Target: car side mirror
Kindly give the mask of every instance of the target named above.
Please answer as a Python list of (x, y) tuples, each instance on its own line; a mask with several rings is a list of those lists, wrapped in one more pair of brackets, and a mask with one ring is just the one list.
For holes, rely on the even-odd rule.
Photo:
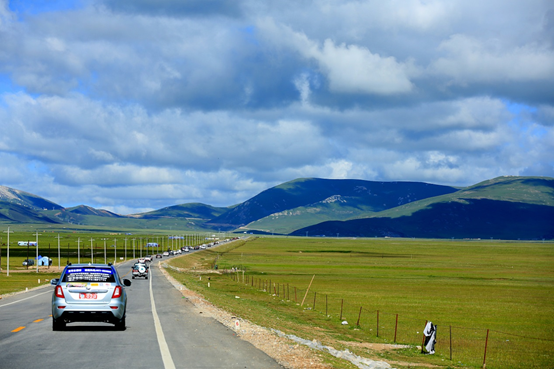
[(131, 286), (131, 281), (127, 279), (124, 279), (123, 282), (124, 285), (128, 287), (129, 286)]
[(59, 279), (52, 279), (50, 282), (51, 285), (57, 285), (59, 281)]

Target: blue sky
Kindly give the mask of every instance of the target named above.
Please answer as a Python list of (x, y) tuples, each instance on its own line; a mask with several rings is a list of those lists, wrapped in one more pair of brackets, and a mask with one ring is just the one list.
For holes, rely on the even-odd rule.
[(493, 0), (489, 1), (357, 0), (297, 1), (151, 0), (0, 1), (0, 118), (3, 133), (0, 137), (0, 184), (36, 194), (68, 207), (83, 204), (129, 214), (192, 201), (225, 207), (239, 203), (270, 187), (299, 177), (346, 178), (385, 181), (417, 181), (465, 187), (501, 175), (554, 176), (554, 4), (550, 1)]

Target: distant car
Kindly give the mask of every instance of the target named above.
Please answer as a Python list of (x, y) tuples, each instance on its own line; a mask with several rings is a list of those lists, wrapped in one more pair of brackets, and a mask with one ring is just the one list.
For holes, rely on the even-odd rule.
[(55, 286), (52, 298), (52, 327), (54, 331), (63, 330), (68, 322), (104, 322), (114, 324), (117, 330), (126, 330), (126, 313), (127, 297), (125, 286), (131, 286), (131, 281), (127, 279), (121, 280), (117, 271), (113, 265), (109, 264), (86, 264), (66, 265), (59, 279), (53, 279), (50, 283)]
[(132, 268), (132, 279), (139, 278), (143, 278), (148, 279), (148, 274), (149, 266), (144, 263), (135, 263)]
[(25, 259), (22, 264), (24, 266), (30, 266), (34, 265), (34, 260), (32, 259)]
[(182, 252), (182, 250), (181, 249), (177, 249), (177, 251), (176, 249), (174, 253), (177, 254), (181, 254)]
[(144, 260), (147, 262), (151, 262), (152, 260), (152, 256), (150, 255), (146, 255), (148, 256), (145, 256)]
[(154, 257), (158, 258), (162, 258), (162, 254), (156, 254), (156, 256)]
[(145, 258), (139, 258), (138, 261), (138, 263), (145, 264), (146, 262)]
[(163, 253), (163, 256), (169, 256), (170, 255), (169, 252), (167, 252), (167, 251)]

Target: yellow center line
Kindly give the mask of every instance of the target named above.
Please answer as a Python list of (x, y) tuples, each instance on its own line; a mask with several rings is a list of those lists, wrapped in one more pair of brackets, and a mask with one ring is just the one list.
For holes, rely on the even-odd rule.
[(18, 332), (26, 328), (27, 327), (22, 326), (20, 327), (19, 327), (11, 331), (11, 332), (16, 333), (14, 332)]
[(34, 320), (33, 323), (36, 323), (45, 320), (43, 319), (36, 319), (38, 320)]

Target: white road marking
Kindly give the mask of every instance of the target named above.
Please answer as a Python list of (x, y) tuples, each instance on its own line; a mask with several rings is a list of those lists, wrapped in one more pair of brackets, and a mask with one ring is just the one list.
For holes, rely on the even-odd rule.
[(152, 272), (149, 276), (150, 282), (150, 290), (151, 306), (157, 337), (165, 369), (175, 369), (175, 366), (171, 356), (171, 354), (166, 341), (156, 309), (155, 304), (152, 286)]
[(47, 292), (43, 292), (20, 300), (5, 304), (1, 305), (0, 304), (0, 308), (3, 307), (17, 303), (23, 301), (33, 298), (34, 298), (43, 294), (50, 293), (52, 293), (52, 291), (45, 291)]

